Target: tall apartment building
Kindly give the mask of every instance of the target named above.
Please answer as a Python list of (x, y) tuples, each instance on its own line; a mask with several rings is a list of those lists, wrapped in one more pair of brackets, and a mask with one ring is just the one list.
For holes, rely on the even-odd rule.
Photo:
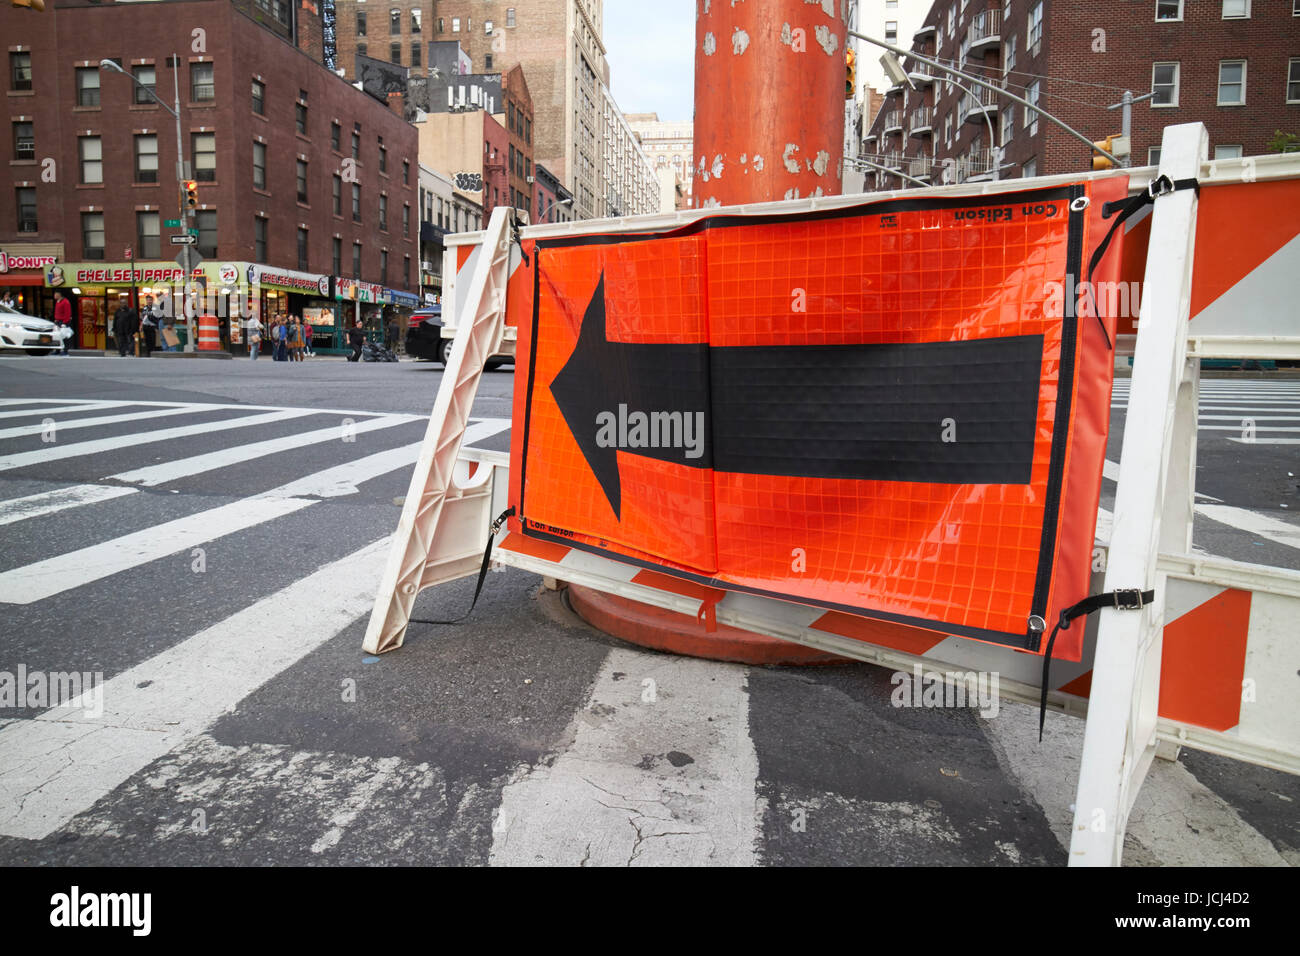
[(320, 0), (332, 5), (334, 25), (334, 68), (343, 70), (346, 78), (351, 81), (357, 80), (355, 57), (358, 53), (410, 68), (412, 75), (423, 75), (427, 72), (428, 44), (432, 38), (428, 28), (434, 0)]
[[(1300, 120), (1300, 0), (1098, 0), (1087, 5), (1046, 0), (946, 0), (935, 4), (910, 43), (913, 50), (992, 81), (1034, 103), (1096, 142), (1121, 131), (1120, 110), (1106, 110), (1129, 90), (1137, 96), (1152, 90), (1155, 97), (1132, 108), (1131, 166), (1157, 162), (1164, 126), (1201, 121), (1209, 131), (1212, 158), (1265, 153), (1276, 129), (1295, 130)], [(864, 140), (864, 156), (931, 183), (983, 180), (994, 177), (995, 146), (1002, 149), (998, 177), (1046, 175), (1091, 169), (1092, 151), (1052, 122), (998, 94), (936, 76), (916, 60), (907, 63), (918, 89), (893, 87)], [(875, 175), (875, 189), (908, 185), (895, 175)]]
[(224, 296), (239, 288), (254, 294), (253, 311), (314, 309), (327, 329), (341, 279), (373, 285), (375, 305), (405, 301), (418, 282), (417, 135), (401, 117), (329, 71), (295, 43), (301, 37), (302, 7), (251, 0), (189, 0), (183, 3), (96, 3), (91, 0), (64, 0), (40, 13), (0, 6), (0, 31), (9, 47), (5, 92), (13, 135), (0, 145), (0, 160), (10, 169), (11, 185), (0, 193), (0, 247), (17, 256), (30, 244), (39, 251), (40, 266), (31, 276), (6, 276), (23, 289), (25, 307), (43, 313), (57, 290), (71, 291), (77, 301), (79, 343), (102, 346), (109, 307), (132, 278), (145, 287), (185, 280), (171, 238), (181, 232), (175, 127), (171, 116), (127, 77), (99, 65), (107, 57), (170, 105), (174, 76), (179, 84), (183, 155), (196, 186), (197, 204), (190, 222), (202, 262), (193, 277)]
[(573, 194), (575, 218), (614, 216), (657, 211), (658, 201), (653, 168), (631, 134), (609, 91), (609, 68), (602, 39), (603, 0), (436, 0), (433, 23), (433, 39), (459, 39), (477, 71), (507, 71), (516, 65), (522, 66), (532, 96), (534, 111), (534, 156)]
[(661, 212), (670, 212), (676, 209), (691, 208), (693, 173), (693, 123), (689, 121), (663, 121), (656, 113), (625, 114), (629, 125), (640, 141), (641, 147), (653, 165), (659, 182)]
[[(908, 48), (913, 32), (924, 22), (931, 7), (931, 0), (856, 0), (856, 31)], [(863, 89), (883, 92), (891, 85), (879, 60), (882, 49), (856, 40), (852, 40), (857, 56), (857, 84), (859, 93)]]

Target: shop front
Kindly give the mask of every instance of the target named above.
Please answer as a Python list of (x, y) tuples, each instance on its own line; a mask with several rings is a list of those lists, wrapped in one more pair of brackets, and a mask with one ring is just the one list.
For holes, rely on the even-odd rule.
[(59, 243), (12, 243), (0, 247), (0, 300), (7, 298), (11, 300), (14, 308), (26, 314), (53, 320), (54, 306), (53, 292), (45, 287), (45, 270), (56, 266), (63, 257), (63, 245)]
[(361, 320), (368, 339), (374, 341), (383, 341), (383, 322), (382, 311), (386, 303), (385, 289), (381, 285), (340, 277), (335, 277), (335, 298), (338, 304), (339, 334), (336, 347), (341, 351), (346, 350), (346, 342), (343, 337), (343, 331), (353, 325), (357, 319)]
[(385, 304), (383, 312), (383, 325), (386, 343), (391, 349), (400, 349), (405, 338), (405, 333), (409, 325), (411, 316), (422, 304), (419, 296), (400, 290), (385, 288), (384, 293)]
[[(123, 294), (140, 303), (149, 295), (160, 303), (167, 315), (174, 316), (173, 302), (188, 300), (197, 313), (207, 305), (202, 299), (209, 291), (219, 288), (215, 267), (206, 263), (192, 270), (189, 284), (184, 283), (185, 270), (173, 261), (106, 262), (94, 261), (57, 264), (44, 268), (44, 287), (50, 297), (52, 311), (53, 292), (63, 292), (72, 302), (74, 319), (73, 348), (108, 349), (113, 314)], [(183, 342), (185, 337), (185, 321), (178, 318), (174, 327)]]
[(313, 328), (312, 347), (314, 351), (332, 352), (339, 337), (334, 303), (331, 296), (331, 280), (329, 276), (254, 264), (239, 263), (253, 293), (254, 312), (267, 330), (276, 318), (299, 317)]

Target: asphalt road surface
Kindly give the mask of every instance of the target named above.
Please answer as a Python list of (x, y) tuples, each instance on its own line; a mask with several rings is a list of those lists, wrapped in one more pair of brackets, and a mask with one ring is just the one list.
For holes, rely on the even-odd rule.
[[(361, 653), (362, 632), (442, 370), (424, 362), (391, 365), (22, 357), (0, 361), (0, 674), (102, 673), (100, 716), (30, 700), (0, 709), (0, 864), (948, 864), (1063, 865), (1083, 723), (1052, 714), (1040, 746), (1034, 709), (1006, 703), (992, 720), (970, 710), (892, 708), (890, 671), (864, 664), (771, 670), (687, 659), (636, 650), (585, 625), (537, 577), (512, 569), (491, 576), (475, 613), (460, 626), (413, 625), (404, 648), (378, 659)], [(1206, 381), (1198, 472), (1197, 548), (1235, 558), (1295, 568), (1300, 560), (1300, 380), (1235, 378)], [(1125, 864), (1294, 865), (1300, 861), (1299, 781), (1283, 774), (1185, 750), (1176, 763), (1156, 762), (1128, 829)], [(514, 376), (509, 367), (486, 374), (474, 410), (476, 444), (505, 448)], [(453, 617), (469, 605), (473, 581), (463, 580), (422, 593), (415, 616)], [(1109, 510), (1115, 488), (1110, 467), (1101, 505)], [(1118, 426), (1108, 458), (1119, 461)], [(1117, 417), (1127, 392), (1116, 382)]]

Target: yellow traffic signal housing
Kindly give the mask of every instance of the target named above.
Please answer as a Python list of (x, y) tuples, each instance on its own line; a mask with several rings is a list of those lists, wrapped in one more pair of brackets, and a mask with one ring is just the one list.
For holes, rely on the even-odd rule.
[(851, 98), (855, 95), (856, 81), (856, 72), (855, 53), (851, 48), (846, 51), (846, 83), (845, 94), (846, 98)]
[(184, 183), (185, 197), (185, 205), (186, 209), (195, 209), (198, 205), (198, 195), (197, 193), (198, 185), (197, 181), (190, 180)]
[[(1106, 170), (1115, 167), (1115, 163), (1103, 155), (1094, 153), (1092, 160), (1092, 167), (1094, 171)], [(1113, 153), (1113, 141), (1117, 138), (1119, 134), (1113, 134), (1103, 140), (1093, 142), (1094, 147)]]

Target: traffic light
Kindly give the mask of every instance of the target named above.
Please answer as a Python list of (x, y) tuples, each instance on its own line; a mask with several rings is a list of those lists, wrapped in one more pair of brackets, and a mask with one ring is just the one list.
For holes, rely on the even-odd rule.
[(846, 98), (852, 98), (855, 94), (856, 83), (855, 58), (854, 50), (850, 48), (846, 52), (846, 83), (845, 94)]
[(196, 209), (198, 205), (198, 185), (197, 181), (190, 180), (184, 182), (183, 186), (185, 194), (184, 200), (186, 209), (191, 210)]
[(23, 7), (39, 11), (44, 11), (45, 7), (45, 0), (11, 0), (12, 7)]
[[(1094, 153), (1092, 160), (1092, 167), (1094, 171), (1106, 170), (1115, 167), (1115, 163), (1101, 154)], [(1094, 147), (1113, 153), (1113, 141), (1118, 138), (1118, 134), (1113, 134), (1103, 140), (1093, 142)]]

